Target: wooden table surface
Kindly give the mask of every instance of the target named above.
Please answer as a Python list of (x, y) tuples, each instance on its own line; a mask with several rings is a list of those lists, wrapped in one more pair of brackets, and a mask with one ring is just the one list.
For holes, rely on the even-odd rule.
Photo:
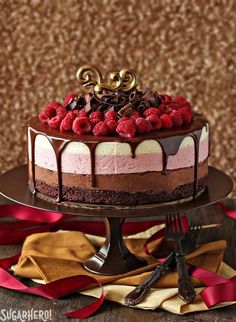
[[(93, 316), (87, 319), (87, 321), (94, 322), (121, 322), (126, 321), (130, 322), (139, 321), (145, 321), (149, 322), (156, 321), (192, 321), (205, 321), (203, 322), (212, 321), (236, 321), (236, 305), (232, 305), (227, 307), (206, 312), (194, 313), (188, 314), (184, 316), (180, 316), (158, 309), (154, 311), (149, 311), (126, 307), (109, 301), (105, 301), (100, 310)], [(59, 322), (68, 321), (61, 313), (77, 309), (90, 303), (93, 299), (89, 297), (81, 295), (75, 295), (69, 296), (64, 299), (56, 300), (49, 300), (0, 288), (0, 313), (2, 309), (29, 310), (32, 308), (36, 310), (52, 310), (52, 321)], [(236, 269), (236, 221), (233, 220), (223, 215), (216, 206), (209, 206), (209, 207), (189, 213), (189, 218), (197, 217), (204, 223), (222, 223), (222, 228), (217, 228), (204, 230), (203, 241), (211, 241), (223, 238), (227, 239), (228, 247), (224, 257), (225, 262)], [(0, 246), (0, 258), (2, 258), (14, 255), (20, 248), (20, 246)], [(224, 203), (232, 208), (236, 209), (236, 200), (228, 199)], [(0, 197), (0, 203), (7, 203), (7, 201)], [(75, 318), (73, 321), (77, 321)]]

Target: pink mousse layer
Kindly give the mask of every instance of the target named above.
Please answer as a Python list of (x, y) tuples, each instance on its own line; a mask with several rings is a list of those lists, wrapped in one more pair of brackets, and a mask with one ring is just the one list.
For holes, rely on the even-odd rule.
[[(163, 171), (162, 153), (145, 153), (147, 154), (137, 155), (134, 159), (130, 156), (124, 155), (115, 156), (113, 155), (100, 155), (96, 156), (96, 163), (95, 173), (104, 175), (111, 174), (140, 173), (154, 171)], [(81, 155), (73, 153), (66, 153), (68, 152), (62, 154), (62, 172), (68, 173), (87, 174), (91, 174), (91, 164), (89, 155)], [(168, 162), (167, 169), (172, 170), (194, 166), (194, 146), (181, 147), (176, 155), (169, 157)], [(55, 171), (57, 170), (54, 151), (42, 148), (43, 147), (36, 146), (35, 151), (35, 164), (44, 168)], [(199, 156), (199, 162), (204, 161), (208, 156), (208, 138), (200, 141)]]

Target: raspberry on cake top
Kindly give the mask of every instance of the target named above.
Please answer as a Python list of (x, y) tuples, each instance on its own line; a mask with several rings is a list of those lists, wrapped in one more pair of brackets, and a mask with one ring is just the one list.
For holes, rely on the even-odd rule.
[[(106, 89), (98, 93), (89, 93), (83, 96), (73, 93), (66, 96), (63, 103), (53, 102), (47, 104), (39, 115), (39, 120), (52, 128), (58, 129), (62, 132), (71, 131), (80, 135), (87, 134), (98, 136), (112, 136), (117, 135), (122, 137), (131, 138), (156, 130), (161, 130), (170, 129), (174, 127), (180, 127), (185, 124), (189, 124), (192, 120), (193, 115), (190, 103), (182, 96), (172, 97), (166, 94), (159, 94), (149, 89), (141, 91), (136, 88), (129, 88), (129, 91), (123, 89), (122, 85), (117, 88), (115, 92), (110, 90), (107, 84)], [(82, 69), (87, 71), (88, 68)], [(87, 82), (91, 85), (91, 82)]]

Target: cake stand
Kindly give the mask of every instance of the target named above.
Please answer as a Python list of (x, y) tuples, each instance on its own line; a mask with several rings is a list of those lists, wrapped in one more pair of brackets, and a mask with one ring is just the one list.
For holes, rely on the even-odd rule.
[(150, 204), (134, 206), (96, 205), (80, 203), (75, 204), (67, 202), (63, 202), (59, 204), (51, 200), (46, 200), (32, 194), (28, 187), (28, 181), (27, 166), (24, 165), (13, 169), (0, 176), (0, 193), (6, 198), (19, 204), (47, 211), (51, 211), (66, 214), (81, 216), (99, 217), (104, 219), (106, 227), (106, 240), (103, 247), (99, 250), (97, 254), (84, 263), (84, 267), (89, 271), (97, 274), (110, 275), (122, 274), (141, 267), (145, 266), (146, 262), (134, 256), (128, 249), (123, 241), (122, 226), (125, 218), (150, 217), (159, 217), (172, 213), (180, 213), (204, 207), (215, 203), (223, 199), (232, 191), (233, 185), (231, 178), (223, 172), (212, 167), (209, 167), (208, 185), (206, 190), (202, 194), (196, 198), (186, 199), (179, 202), (170, 202), (155, 204)]

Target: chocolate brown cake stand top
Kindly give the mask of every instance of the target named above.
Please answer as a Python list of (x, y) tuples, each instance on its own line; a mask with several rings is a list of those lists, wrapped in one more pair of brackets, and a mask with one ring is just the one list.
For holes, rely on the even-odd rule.
[(184, 201), (163, 203), (159, 204), (149, 204), (136, 206), (108, 205), (87, 204), (66, 202), (58, 203), (52, 200), (46, 200), (32, 194), (29, 189), (28, 184), (27, 166), (25, 165), (13, 169), (0, 176), (0, 193), (7, 198), (17, 203), (31, 207), (43, 210), (82, 216), (103, 217), (118, 217), (122, 218), (131, 217), (139, 217), (162, 216), (168, 213), (185, 211), (199, 208), (213, 204), (223, 199), (232, 191), (233, 185), (231, 178), (223, 172), (212, 167), (209, 167), (208, 188), (198, 197), (194, 199), (190, 198)]

